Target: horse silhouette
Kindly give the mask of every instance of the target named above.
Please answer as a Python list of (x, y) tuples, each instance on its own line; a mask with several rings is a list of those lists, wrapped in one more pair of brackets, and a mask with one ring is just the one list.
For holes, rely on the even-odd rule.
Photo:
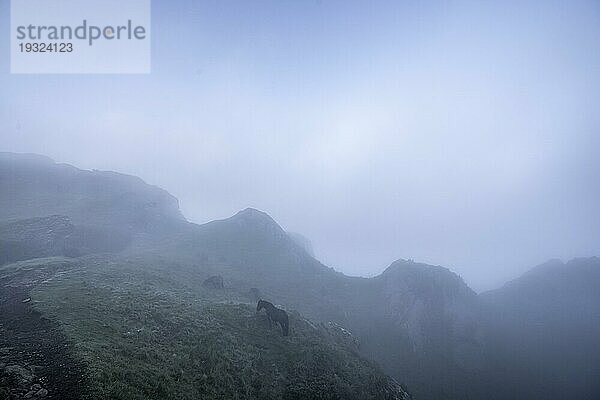
[(282, 330), (283, 336), (289, 336), (289, 325), (288, 314), (283, 310), (276, 307), (271, 303), (262, 299), (258, 301), (256, 312), (260, 312), (264, 308), (266, 311), (269, 323), (269, 328), (273, 327), (272, 326), (272, 321), (280, 324)]

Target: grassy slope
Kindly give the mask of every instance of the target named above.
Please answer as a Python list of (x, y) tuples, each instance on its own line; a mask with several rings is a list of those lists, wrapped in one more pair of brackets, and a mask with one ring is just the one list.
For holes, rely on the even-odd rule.
[(409, 384), (410, 389), (423, 398), (443, 399), (467, 397), (480, 356), (477, 326), (474, 316), (477, 304), (476, 296), (459, 277), (445, 269), (411, 262), (400, 262), (386, 274), (370, 279), (348, 277), (324, 266), (299, 247), (267, 214), (249, 208), (228, 219), (192, 227), (188, 233), (165, 245), (160, 254), (183, 265), (198, 265), (222, 274), (226, 280), (240, 287), (257, 287), (267, 296), (295, 309), (317, 321), (333, 321), (349, 329), (360, 340), (362, 354), (378, 362), (387, 372)]
[[(313, 325), (294, 312), (290, 313), (292, 332), (291, 337), (282, 337), (278, 328), (269, 329), (265, 315), (256, 316), (252, 305), (244, 303), (246, 299), (235, 290), (214, 291), (201, 288), (202, 271), (185, 269), (176, 265), (148, 264), (143, 258), (108, 256), (91, 256), (78, 259), (43, 259), (2, 267), (3, 274), (25, 265), (35, 271), (36, 276), (26, 278), (33, 287), (31, 294), (35, 308), (48, 317), (58, 320), (75, 349), (75, 354), (89, 367), (88, 398), (135, 399), (232, 399), (238, 398), (285, 399), (370, 399), (401, 398), (401, 391), (375, 367), (357, 355), (351, 341), (340, 330)], [(43, 272), (51, 264), (53, 271)]]
[[(225, 318), (228, 308), (211, 312), (211, 304), (233, 302), (227, 307), (242, 307), (239, 303), (249, 301), (241, 295), (253, 287), (258, 287), (265, 297), (321, 321), (335, 321), (346, 327), (346, 316), (340, 304), (345, 304), (349, 284), (355, 282), (320, 264), (294, 243), (270, 217), (255, 210), (245, 210), (235, 217), (201, 226), (186, 223), (181, 216), (175, 199), (162, 190), (146, 185), (139, 179), (112, 173), (79, 170), (69, 166), (53, 164), (50, 160), (32, 156), (0, 154), (0, 171), (2, 187), (0, 191), (1, 220), (61, 214), (69, 217), (76, 229), (83, 229), (83, 237), (89, 239), (89, 224), (120, 243), (132, 241), (128, 252), (154, 253), (128, 263), (122, 256), (111, 259), (107, 256), (86, 257), (76, 263), (75, 269), (42, 284), (37, 282), (32, 296), (43, 302), (34, 303), (43, 314), (54, 316), (62, 325), (90, 366), (101, 365), (104, 353), (110, 354), (114, 346), (133, 340), (127, 332), (134, 332), (143, 341), (159, 340), (153, 348), (163, 344), (166, 349), (177, 345), (179, 336), (164, 334), (165, 326), (190, 326), (195, 335), (206, 331), (201, 319), (212, 312), (216, 321)], [(204, 278), (215, 273), (222, 274), (231, 289), (218, 293), (198, 290)], [(48, 252), (43, 247), (27, 254), (25, 258), (72, 254), (59, 251)], [(16, 241), (10, 236), (10, 245), (20, 252), (22, 243), (27, 251), (32, 241), (21, 234)], [(113, 380), (95, 372), (92, 377), (95, 387), (102, 387), (101, 382), (124, 382), (126, 378)], [(358, 358), (343, 345), (334, 343), (334, 353), (341, 357)], [(365, 386), (368, 379), (356, 372), (349, 382)], [(316, 329), (315, 334), (324, 345), (332, 341), (329, 334)], [(161, 380), (142, 369), (142, 375), (151, 377), (152, 385)], [(172, 358), (157, 358), (151, 365), (161, 365)], [(192, 390), (178, 380), (169, 390), (181, 387)], [(94, 351), (87, 349), (90, 339), (96, 337)], [(109, 358), (105, 367), (117, 365), (117, 359)], [(342, 385), (336, 376), (345, 376), (338, 370), (333, 383)], [(353, 393), (359, 397), (361, 388), (353, 388)], [(45, 228), (33, 230), (43, 234), (48, 232)], [(95, 351), (100, 353), (100, 358), (91, 358)], [(9, 234), (22, 232), (11, 227)], [(337, 393), (332, 386), (326, 392)], [(228, 336), (224, 328), (220, 337)], [(130, 354), (122, 358), (128, 363)], [(46, 269), (43, 262), (37, 268)], [(290, 379), (295, 375), (285, 372)], [(99, 327), (114, 333), (110, 335)], [(282, 353), (291, 354), (291, 348)], [(285, 387), (294, 387), (289, 381)], [(79, 255), (91, 253), (83, 250)], [(94, 237), (92, 243), (100, 242)]]

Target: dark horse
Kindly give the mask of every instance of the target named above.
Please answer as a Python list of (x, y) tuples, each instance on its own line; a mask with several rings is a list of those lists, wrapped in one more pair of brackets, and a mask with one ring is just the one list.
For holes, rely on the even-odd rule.
[(282, 329), (283, 336), (289, 336), (289, 324), (287, 312), (283, 310), (275, 307), (272, 303), (263, 300), (259, 300), (257, 306), (256, 312), (258, 313), (261, 309), (265, 309), (268, 317), (269, 323), (269, 327), (271, 327), (273, 322), (279, 323)]

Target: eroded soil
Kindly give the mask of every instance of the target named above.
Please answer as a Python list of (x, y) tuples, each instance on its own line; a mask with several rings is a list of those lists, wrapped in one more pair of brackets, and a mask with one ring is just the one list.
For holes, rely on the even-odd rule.
[[(57, 322), (46, 318), (33, 308), (29, 293), (31, 288), (41, 276), (32, 277), (32, 271), (22, 271), (15, 274), (0, 276), (0, 399), (52, 399), (69, 400), (80, 399), (84, 393), (85, 367), (73, 357), (71, 346), (67, 341)], [(46, 271), (43, 275), (46, 275), (52, 271)]]

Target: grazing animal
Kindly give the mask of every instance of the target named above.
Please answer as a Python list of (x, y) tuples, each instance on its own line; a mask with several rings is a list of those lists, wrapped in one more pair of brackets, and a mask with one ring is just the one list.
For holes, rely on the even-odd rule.
[(258, 301), (256, 312), (260, 312), (264, 308), (267, 314), (269, 323), (269, 327), (271, 328), (272, 322), (276, 322), (280, 324), (282, 330), (283, 336), (289, 336), (289, 325), (288, 314), (283, 310), (275, 307), (272, 303), (262, 300)]

